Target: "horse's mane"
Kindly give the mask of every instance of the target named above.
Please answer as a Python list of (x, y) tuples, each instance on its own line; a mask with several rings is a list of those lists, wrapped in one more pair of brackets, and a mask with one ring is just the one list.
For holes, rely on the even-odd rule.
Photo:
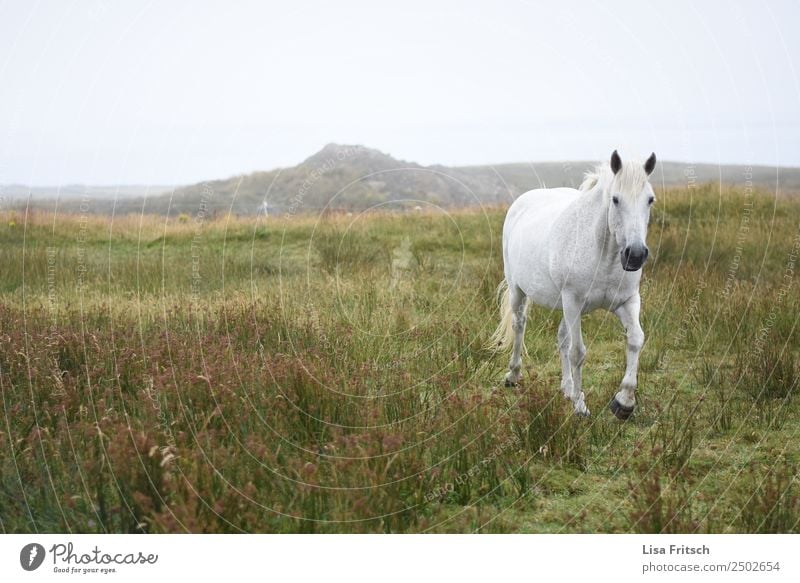
[(642, 192), (647, 181), (648, 177), (643, 164), (637, 160), (624, 161), (619, 173), (615, 176), (607, 162), (599, 164), (591, 171), (585, 173), (583, 181), (579, 189), (582, 192), (588, 192), (598, 187), (606, 194), (611, 183), (616, 177), (617, 191), (624, 196), (635, 197)]

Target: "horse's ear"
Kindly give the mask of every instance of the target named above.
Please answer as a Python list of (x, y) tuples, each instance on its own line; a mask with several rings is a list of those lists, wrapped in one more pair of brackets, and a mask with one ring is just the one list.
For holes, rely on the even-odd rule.
[(650, 157), (646, 161), (644, 165), (645, 170), (648, 175), (652, 174), (653, 170), (655, 169), (656, 161), (656, 157), (655, 153), (651, 153)]
[(616, 174), (620, 171), (622, 165), (622, 161), (616, 149), (611, 156), (610, 162), (610, 166), (613, 173)]

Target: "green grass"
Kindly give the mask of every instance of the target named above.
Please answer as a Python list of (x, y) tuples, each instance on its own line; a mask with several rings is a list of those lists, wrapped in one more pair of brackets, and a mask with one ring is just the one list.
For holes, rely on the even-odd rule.
[(583, 380), (592, 417), (578, 420), (561, 396), (555, 337), (559, 314), (534, 308), (526, 336), (525, 376), (518, 390), (501, 388), (507, 358), (482, 349), (498, 318), (494, 291), (502, 276), (500, 243), (503, 209), (426, 213), (301, 216), (255, 219), (183, 217), (105, 217), (19, 213), (0, 216), (0, 382), (3, 416), (0, 444), (0, 530), (13, 532), (798, 532), (799, 399), (797, 274), (800, 269), (800, 203), (703, 187), (659, 193), (648, 240), (653, 256), (643, 277), (643, 326), (648, 337), (641, 359), (638, 412), (630, 422), (620, 424), (605, 408), (622, 378), (625, 340), (615, 317), (599, 311), (583, 319), (587, 356)]

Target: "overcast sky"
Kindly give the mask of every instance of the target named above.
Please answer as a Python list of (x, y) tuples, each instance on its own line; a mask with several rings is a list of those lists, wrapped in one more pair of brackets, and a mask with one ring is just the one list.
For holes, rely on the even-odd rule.
[(329, 142), (363, 144), (423, 164), (471, 164), (522, 161), (606, 158), (614, 148), (640, 158), (655, 150), (661, 159), (800, 166), (800, 4), (795, 1), (545, 2), (512, 0), (497, 2), (376, 1), (296, 2), (188, 2), (20, 1), (0, 3), (0, 184), (180, 184), (296, 164)]

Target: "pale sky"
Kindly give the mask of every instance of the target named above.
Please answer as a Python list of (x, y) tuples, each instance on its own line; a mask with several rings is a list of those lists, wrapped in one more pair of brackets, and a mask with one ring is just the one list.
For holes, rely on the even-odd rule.
[(605, 159), (615, 147), (625, 155), (644, 157), (654, 150), (662, 160), (800, 166), (800, 4), (795, 1), (695, 2), (532, 1), (440, 2), (435, 1), (229, 2), (22, 1), (0, 2), (0, 184), (181, 184), (297, 164), (329, 142), (362, 144), (420, 164), (472, 164), (571, 159)]

